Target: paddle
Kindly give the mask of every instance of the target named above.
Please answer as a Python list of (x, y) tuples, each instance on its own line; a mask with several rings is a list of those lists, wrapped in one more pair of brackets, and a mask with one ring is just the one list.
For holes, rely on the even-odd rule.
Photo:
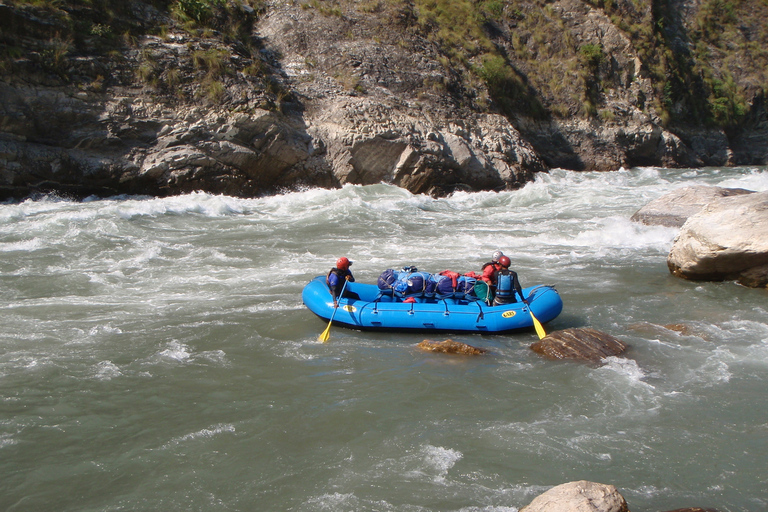
[(547, 335), (542, 325), (534, 315), (532, 311), (529, 303), (527, 303), (529, 311), (531, 317), (537, 334), (539, 339), (543, 339)]
[[(321, 334), (318, 339), (319, 341), (323, 343), (327, 342), (330, 336), (330, 329), (335, 315), (338, 307), (334, 309), (327, 327)], [(339, 298), (342, 298), (345, 289), (348, 281), (345, 280)]]

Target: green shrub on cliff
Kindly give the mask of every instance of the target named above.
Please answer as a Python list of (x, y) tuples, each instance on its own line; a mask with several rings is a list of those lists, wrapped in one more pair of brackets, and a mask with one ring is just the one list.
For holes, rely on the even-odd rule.
[(180, 19), (186, 21), (194, 21), (199, 24), (204, 25), (209, 22), (214, 15), (215, 10), (223, 7), (225, 4), (225, 0), (178, 0), (171, 7), (173, 13)]

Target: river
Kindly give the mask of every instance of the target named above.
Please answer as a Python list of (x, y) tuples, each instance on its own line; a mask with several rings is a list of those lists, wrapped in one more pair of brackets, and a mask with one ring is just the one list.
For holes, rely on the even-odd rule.
[[(643, 168), (595, 174), (553, 170), (518, 191), (463, 193), (436, 200), (384, 184), (327, 190), (312, 189), (253, 200), (197, 193), (169, 198), (122, 197), (76, 202), (54, 197), (0, 204), (0, 511), (515, 511), (552, 486), (580, 479), (616, 485), (634, 512), (701, 506), (727, 512), (768, 510), (768, 293), (731, 283), (695, 283), (672, 277), (665, 261), (677, 229), (632, 224), (628, 218), (646, 203), (682, 185), (701, 184), (768, 190), (768, 168), (686, 170)], [(357, 281), (373, 282), (382, 270), (412, 264), (425, 271), (477, 271), (497, 248), (509, 255), (523, 285), (554, 284), (564, 300), (564, 312), (545, 329), (592, 326), (630, 344), (625, 358), (611, 358), (600, 366), (544, 360), (528, 348), (537, 338), (533, 331), (508, 335), (455, 335), (451, 338), (490, 350), (488, 356), (460, 357), (423, 353), (414, 347), (420, 341), (448, 336), (359, 332), (334, 326), (326, 344), (316, 342), (326, 324), (303, 307), (300, 290), (314, 276), (326, 273), (340, 255), (350, 257)], [(663, 327), (680, 324), (682, 332)]]

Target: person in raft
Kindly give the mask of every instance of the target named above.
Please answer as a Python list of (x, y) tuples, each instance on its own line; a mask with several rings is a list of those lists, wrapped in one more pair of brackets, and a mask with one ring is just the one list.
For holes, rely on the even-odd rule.
[[(334, 308), (338, 308), (338, 299), (344, 286), (344, 281), (354, 282), (355, 280), (349, 268), (354, 263), (346, 257), (339, 257), (336, 262), (336, 266), (329, 271), (326, 280), (334, 301)], [(344, 296), (349, 296), (346, 292)]]
[(498, 263), (499, 269), (494, 272), (492, 279), (495, 289), (495, 293), (493, 303), (494, 306), (508, 304), (516, 302), (515, 292), (519, 295), (520, 299), (526, 304), (528, 303), (523, 294), (522, 288), (519, 282), (517, 273), (509, 269), (511, 262), (510, 258), (506, 256), (501, 256)]
[(486, 282), (490, 284), (492, 280), (494, 273), (501, 268), (499, 264), (499, 259), (505, 255), (499, 249), (493, 253), (491, 261), (484, 264), (481, 269), (481, 279)]

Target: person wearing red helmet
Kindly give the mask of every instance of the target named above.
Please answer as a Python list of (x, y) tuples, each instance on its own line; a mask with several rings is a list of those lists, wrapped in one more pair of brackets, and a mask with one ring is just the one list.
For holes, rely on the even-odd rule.
[(346, 257), (339, 257), (336, 262), (336, 266), (329, 271), (326, 280), (334, 301), (334, 308), (338, 308), (338, 299), (341, 293), (345, 281), (355, 282), (355, 280), (349, 268), (354, 263)]
[(492, 280), (496, 288), (493, 303), (494, 306), (508, 304), (516, 302), (515, 293), (516, 291), (522, 301), (527, 304), (527, 301), (523, 294), (522, 288), (519, 282), (517, 273), (509, 269), (511, 261), (508, 257), (502, 255), (499, 259), (498, 266), (499, 268), (494, 272)]

